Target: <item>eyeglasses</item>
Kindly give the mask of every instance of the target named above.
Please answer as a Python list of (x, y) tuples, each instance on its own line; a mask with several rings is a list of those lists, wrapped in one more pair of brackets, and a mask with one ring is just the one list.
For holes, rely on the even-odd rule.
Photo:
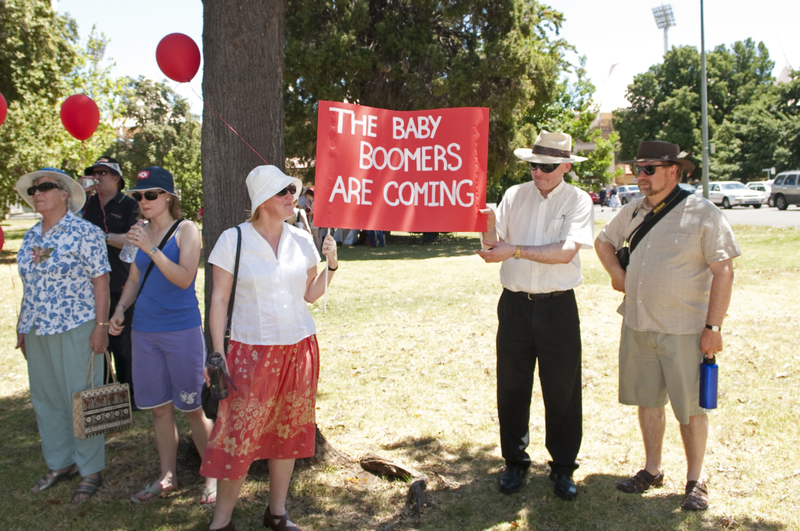
[(285, 196), (288, 193), (292, 195), (296, 194), (296, 189), (295, 185), (291, 184), (285, 188), (275, 194), (276, 196), (281, 197)]
[(634, 165), (632, 169), (634, 175), (637, 176), (641, 173), (643, 173), (646, 175), (651, 176), (655, 174), (657, 168), (667, 166), (664, 164), (658, 164), (654, 165), (650, 165), (644, 166), (638, 165)]
[(147, 191), (143, 193), (137, 192), (132, 192), (131, 194), (132, 198), (138, 202), (140, 202), (144, 199), (149, 201), (153, 201), (157, 199), (159, 195), (166, 193), (165, 191)]
[(560, 164), (558, 163), (540, 163), (528, 162), (531, 171), (535, 171), (538, 167), (542, 172), (547, 174), (551, 173), (557, 169)]
[(92, 175), (97, 176), (103, 176), (108, 175), (112, 172), (105, 170), (94, 170), (92, 173)]
[(59, 188), (58, 184), (50, 182), (45, 182), (29, 187), (27, 190), (28, 195), (33, 196), (37, 190), (41, 192), (45, 192), (49, 190)]

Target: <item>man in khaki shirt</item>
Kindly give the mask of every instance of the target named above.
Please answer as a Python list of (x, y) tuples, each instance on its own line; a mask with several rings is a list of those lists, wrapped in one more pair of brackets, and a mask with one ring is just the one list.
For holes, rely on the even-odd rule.
[(571, 169), (571, 163), (587, 159), (571, 154), (571, 137), (566, 134), (541, 131), (532, 149), (516, 149), (514, 155), (530, 164), (532, 180), (509, 188), (495, 213), (488, 209), (481, 212), (489, 217), (484, 243), (489, 250), (477, 252), (487, 262), (502, 262), (500, 274), (504, 289), (498, 305), (497, 360), (498, 413), (502, 454), (507, 467), (499, 482), (500, 491), (510, 494), (520, 490), (531, 461), (525, 450), (529, 442), (529, 419), (534, 370), (538, 360), (540, 380), (545, 408), (546, 446), (552, 458), (549, 463), (555, 494), (565, 500), (573, 500), (579, 492), (572, 478), (582, 437), (581, 370), (581, 342), (578, 310), (573, 289), (582, 283), (579, 250), (591, 248), (593, 239), (593, 205), (587, 193), (565, 182), (563, 175)]
[[(597, 255), (610, 276), (613, 288), (626, 294), (618, 313), (623, 315), (620, 349), (620, 403), (638, 406), (646, 458), (645, 468), (616, 487), (624, 492), (637, 493), (663, 484), (664, 475), (661, 465), (662, 442), (665, 429), (665, 405), (669, 401), (679, 422), (688, 465), (685, 494), (681, 508), (688, 510), (705, 510), (708, 505), (707, 488), (700, 479), (708, 432), (706, 411), (699, 406), (700, 365), (704, 357), (712, 357), (722, 350), (721, 326), (730, 301), (734, 274), (732, 259), (741, 254), (727, 219), (713, 204), (698, 195), (681, 193), (677, 183), (696, 166), (684, 158), (677, 145), (661, 141), (640, 143), (636, 160), (629, 161), (644, 197), (628, 204), (603, 229), (595, 242)], [(626, 242), (637, 242), (625, 271), (615, 253)], [(659, 219), (644, 236), (635, 237), (639, 226), (659, 214)]]

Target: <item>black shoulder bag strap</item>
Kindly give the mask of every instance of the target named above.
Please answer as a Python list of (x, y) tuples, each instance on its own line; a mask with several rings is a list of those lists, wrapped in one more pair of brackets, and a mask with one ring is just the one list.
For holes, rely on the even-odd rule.
[[(630, 248), (630, 253), (632, 253), (638, 244), (651, 229), (670, 211), (687, 197), (692, 194), (676, 185), (675, 189), (662, 202), (655, 206), (651, 212), (646, 215), (643, 222), (638, 226), (634, 230), (626, 240)], [(638, 212), (638, 207), (633, 216), (634, 220)]]
[(229, 341), (231, 334), (232, 315), (234, 304), (236, 287), (238, 278), (238, 272), (240, 259), (242, 239), (241, 230), (239, 226), (236, 226), (237, 234), (237, 246), (231, 293), (228, 305), (226, 328), (224, 338), (224, 351), (226, 355)]
[[(166, 234), (158, 246), (159, 251), (163, 249), (167, 242), (183, 220), (179, 218), (173, 225)], [(152, 260), (148, 267), (139, 288), (139, 293), (143, 292), (144, 285), (154, 266), (154, 262)]]

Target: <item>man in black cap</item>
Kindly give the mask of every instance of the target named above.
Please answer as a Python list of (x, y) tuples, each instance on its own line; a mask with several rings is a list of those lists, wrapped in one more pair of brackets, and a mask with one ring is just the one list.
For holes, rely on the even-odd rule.
[[(688, 465), (685, 492), (681, 507), (686, 510), (705, 510), (708, 505), (707, 489), (701, 478), (708, 428), (707, 411), (699, 406), (700, 367), (704, 357), (712, 357), (722, 350), (721, 326), (730, 301), (734, 274), (732, 259), (741, 254), (728, 221), (718, 208), (700, 196), (681, 190), (678, 184), (695, 166), (681, 153), (678, 145), (660, 141), (640, 143), (636, 160), (629, 161), (644, 197), (630, 202), (604, 227), (595, 242), (597, 255), (610, 276), (613, 288), (626, 294), (618, 311), (623, 317), (619, 356), (619, 403), (637, 406), (646, 457), (645, 468), (616, 486), (626, 493), (637, 493), (663, 485), (664, 475), (661, 465), (662, 442), (665, 430), (665, 406), (669, 401), (679, 423)], [(626, 242), (629, 254), (627, 264), (616, 255)]]
[[(97, 182), (95, 188), (96, 192), (87, 199), (84, 211), (84, 219), (96, 225), (104, 231), (111, 268), (110, 281), (110, 312), (112, 313), (119, 302), (123, 287), (127, 279), (130, 265), (120, 259), (120, 252), (125, 243), (125, 235), (136, 222), (139, 211), (137, 203), (122, 192), (125, 184), (118, 161), (108, 157), (100, 157), (94, 165), (86, 168), (84, 174), (93, 177)], [(125, 320), (123, 332), (118, 336), (109, 336), (109, 351), (113, 354), (117, 377), (120, 382), (129, 384), (133, 404), (133, 387), (131, 365), (131, 341), (130, 334), (133, 311), (133, 307), (125, 309)]]

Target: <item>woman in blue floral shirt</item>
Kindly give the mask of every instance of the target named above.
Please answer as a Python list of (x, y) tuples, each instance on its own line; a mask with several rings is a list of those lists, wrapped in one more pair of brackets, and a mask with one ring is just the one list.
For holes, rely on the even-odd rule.
[[(105, 467), (104, 436), (100, 435), (83, 440), (73, 437), (71, 397), (74, 392), (84, 389), (90, 356), (104, 352), (108, 345), (109, 265), (103, 233), (99, 228), (75, 215), (84, 205), (85, 195), (81, 187), (65, 173), (51, 167), (25, 175), (16, 182), (16, 190), (43, 218), (27, 232), (17, 257), (19, 270), (24, 285), (22, 307), (18, 324), (17, 346), (27, 358), (31, 399), (36, 415), (45, 461), (50, 471), (36, 482), (30, 492), (37, 493), (63, 480), (82, 476), (71, 499), (79, 504), (96, 493), (102, 481), (101, 470)], [(94, 364), (94, 385), (102, 385), (103, 365), (102, 361)]]

